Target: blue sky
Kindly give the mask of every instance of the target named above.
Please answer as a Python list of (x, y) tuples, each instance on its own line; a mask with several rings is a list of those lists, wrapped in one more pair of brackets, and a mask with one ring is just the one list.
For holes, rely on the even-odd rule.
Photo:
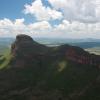
[[(24, 6), (25, 4), (29, 4), (33, 3), (31, 2), (35, 0), (1, 0), (0, 0), (0, 19), (7, 18), (14, 20), (15, 19), (19, 18), (23, 18), (23, 16), (26, 20), (24, 21), (27, 23), (31, 23), (33, 20), (33, 18), (35, 22), (35, 18), (32, 17), (34, 16), (28, 15), (26, 17), (24, 13), (23, 12)], [(46, 6), (50, 6), (49, 2), (46, 0), (42, 0), (43, 4)]]
[(20, 16), (21, 15), (18, 15), (22, 13), (20, 11), (24, 9), (24, 4), (29, 3), (33, 2), (31, 1), (33, 0), (18, 0), (20, 1), (16, 0), (0, 0), (0, 11), (1, 15), (0, 13), (0, 18), (7, 17), (12, 18), (16, 18)]
[[(27, 17), (25, 16), (24, 15), (22, 12), (23, 8), (24, 10), (24, 6), (27, 2), (29, 4), (34, 0), (0, 0), (0, 19), (7, 18), (8, 18), (13, 20), (17, 18)], [(28, 18), (27, 20), (29, 20)]]
[(36, 37), (48, 37), (52, 38), (56, 37), (65, 38), (100, 38), (100, 0), (0, 0), (0, 37), (8, 37), (6, 36), (14, 37), (18, 34), (27, 34)]

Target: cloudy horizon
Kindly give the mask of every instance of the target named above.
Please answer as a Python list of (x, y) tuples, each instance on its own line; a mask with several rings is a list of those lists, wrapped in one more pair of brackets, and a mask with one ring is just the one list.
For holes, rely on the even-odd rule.
[(98, 0), (29, 0), (27, 3), (27, 0), (22, 0), (18, 2), (17, 1), (17, 0), (9, 2), (9, 0), (1, 0), (0, 3), (0, 27), (0, 37), (5, 37), (9, 36), (10, 37), (14, 37), (18, 34), (25, 34), (29, 35), (33, 37), (46, 37), (55, 38), (53, 37), (60, 38), (100, 38), (100, 1)]

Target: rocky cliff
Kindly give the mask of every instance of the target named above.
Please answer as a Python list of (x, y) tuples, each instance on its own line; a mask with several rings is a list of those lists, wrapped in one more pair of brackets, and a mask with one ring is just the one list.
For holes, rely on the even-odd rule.
[(31, 63), (37, 60), (35, 59), (38, 59), (40, 55), (44, 55), (48, 50), (48, 47), (45, 46), (36, 42), (29, 36), (22, 34), (17, 36), (16, 35), (16, 40), (15, 41), (11, 46), (11, 53), (13, 61), (12, 61), (15, 66), (23, 66), (21, 67), (25, 66), (29, 66), (31, 64), (33, 64)]
[(14, 43), (12, 44), (11, 49), (11, 53), (13, 57), (13, 61), (12, 61), (14, 65), (12, 66), (17, 66), (17, 67), (19, 66), (20, 67), (33, 65), (31, 64), (38, 61), (39, 62), (43, 61), (41, 62), (46, 62), (47, 59), (66, 58), (64, 59), (68, 60), (73, 61), (77, 63), (90, 65), (97, 66), (99, 67), (100, 65), (100, 56), (99, 56), (92, 54), (89, 53), (83, 50), (82, 48), (74, 46), (68, 45), (67, 44), (56, 47), (48, 47), (43, 45), (36, 42), (29, 36), (22, 34), (21, 34), (17, 36), (16, 35), (16, 39)]
[[(82, 49), (83, 48), (67, 45), (67, 44), (56, 47), (47, 47), (34, 41), (32, 38), (26, 35), (18, 35), (15, 41), (12, 45), (11, 50), (11, 54), (9, 55), (12, 55), (10, 63), (6, 63), (6, 65), (5, 69), (1, 70), (0, 71), (0, 100), (100, 100), (100, 92), (99, 94), (100, 88), (100, 70), (99, 70), (94, 66), (98, 66), (100, 62), (100, 56), (90, 54)], [(4, 59), (5, 62), (8, 62), (9, 59)]]

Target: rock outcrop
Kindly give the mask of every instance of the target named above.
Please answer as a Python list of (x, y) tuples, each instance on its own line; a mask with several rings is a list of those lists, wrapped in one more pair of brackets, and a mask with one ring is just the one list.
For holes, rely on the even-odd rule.
[(33, 65), (34, 62), (46, 62), (46, 60), (51, 59), (53, 59), (51, 60), (58, 58), (65, 57), (67, 61), (68, 60), (73, 61), (77, 63), (91, 65), (100, 67), (100, 56), (98, 56), (93, 54), (87, 53), (89, 52), (83, 51), (85, 50), (79, 47), (67, 45), (67, 44), (56, 47), (48, 47), (44, 45), (40, 44), (36, 42), (29, 36), (22, 34), (17, 36), (16, 35), (16, 39), (14, 43), (12, 44), (11, 49), (11, 53), (13, 57), (12, 60), (13, 58), (12, 62), (14, 63), (14, 66), (21, 67), (25, 66), (29, 66)]
[(32, 47), (33, 43), (33, 39), (30, 37), (26, 35), (18, 35), (17, 37), (16, 35), (16, 40), (15, 41), (12, 45), (11, 48), (11, 52), (13, 56), (17, 56), (18, 54), (21, 55), (24, 53), (26, 48), (28, 48)]
[[(10, 61), (10, 59), (6, 58), (0, 60), (2, 60), (0, 63), (5, 62), (1, 65), (6, 65), (6, 67), (2, 70), (0, 70), (0, 100), (100, 100), (100, 92), (99, 94), (100, 88), (100, 70), (97, 70), (96, 65), (97, 67), (100, 63), (100, 56), (90, 54), (82, 49), (82, 48), (77, 47), (68, 45), (63, 45), (56, 47), (47, 47), (34, 41), (32, 38), (26, 35), (18, 35), (15, 41), (12, 45), (11, 52), (12, 57), (11, 58), (11, 63), (9, 64), (5, 64)], [(92, 60), (97, 62), (92, 62), (93, 66), (90, 65), (90, 61)], [(95, 63), (96, 63), (95, 67), (94, 65)]]
[(18, 66), (20, 67), (23, 66), (21, 67), (25, 66), (29, 66), (34, 60), (39, 59), (40, 55), (44, 55), (44, 52), (45, 54), (48, 48), (45, 46), (36, 42), (29, 36), (22, 34), (17, 36), (16, 35), (16, 39), (14, 43), (12, 44), (11, 49), (11, 53), (13, 57), (12, 59), (13, 59), (12, 63), (13, 62), (15, 66)]
[(82, 48), (71, 46), (66, 50), (66, 57), (67, 59), (81, 64), (88, 65), (95, 66), (99, 68), (100, 68), (100, 56), (99, 55), (91, 54), (86, 51), (85, 52)]

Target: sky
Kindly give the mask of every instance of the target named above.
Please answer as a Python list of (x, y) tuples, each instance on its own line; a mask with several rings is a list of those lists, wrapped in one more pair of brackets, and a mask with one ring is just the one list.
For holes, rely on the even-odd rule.
[(0, 37), (14, 37), (18, 34), (25, 34), (29, 35), (33, 37), (41, 37), (60, 38), (96, 38), (100, 39), (100, 0), (0, 0)]

